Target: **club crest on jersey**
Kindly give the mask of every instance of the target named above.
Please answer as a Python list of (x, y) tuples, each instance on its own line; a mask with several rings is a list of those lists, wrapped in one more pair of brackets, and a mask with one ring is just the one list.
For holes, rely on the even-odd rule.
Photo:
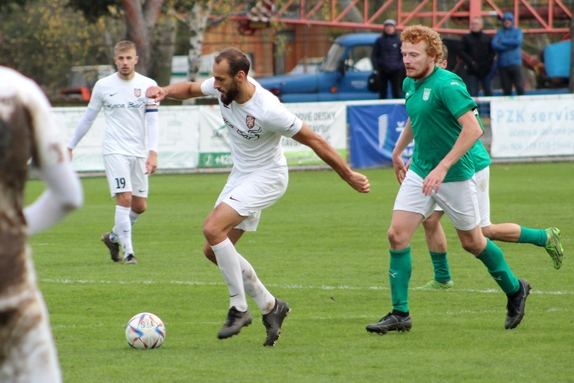
[(140, 97), (141, 95), (141, 89), (137, 88), (134, 89), (134, 94), (136, 97)]
[(425, 88), (423, 92), (423, 97), (421, 98), (425, 101), (429, 100), (430, 96), (431, 90), (430, 88)]
[(250, 129), (254, 128), (255, 124), (255, 117), (248, 115), (246, 117), (246, 125), (248, 129)]

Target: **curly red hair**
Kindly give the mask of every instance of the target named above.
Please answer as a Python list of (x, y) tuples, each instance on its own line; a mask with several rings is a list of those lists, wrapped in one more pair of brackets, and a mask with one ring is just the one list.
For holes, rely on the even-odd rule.
[(443, 54), (443, 44), (439, 34), (435, 31), (428, 27), (420, 25), (416, 25), (414, 26), (410, 26), (404, 29), (400, 36), (401, 42), (406, 43), (416, 44), (422, 41), (426, 43), (426, 47), (425, 51), (429, 57), (434, 57), (438, 60), (442, 58)]

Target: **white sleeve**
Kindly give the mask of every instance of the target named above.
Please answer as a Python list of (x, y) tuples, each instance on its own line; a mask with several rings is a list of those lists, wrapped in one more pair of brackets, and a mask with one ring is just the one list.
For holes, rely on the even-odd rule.
[(51, 166), (39, 170), (40, 177), (47, 187), (46, 191), (33, 203), (24, 209), (24, 213), (28, 226), (28, 234), (32, 235), (47, 229), (53, 226), (59, 222), (72, 211), (82, 206), (83, 202), (83, 190), (79, 179), (68, 161), (63, 161)]
[(201, 91), (204, 95), (209, 96), (209, 95), (219, 97), (219, 91), (214, 87), (214, 83), (215, 79), (212, 77), (201, 83)]
[(159, 114), (158, 109), (156, 104), (155, 107), (148, 106), (146, 109), (147, 130), (148, 140), (148, 146), (150, 151), (154, 151), (157, 153), (158, 149), (159, 135)]
[(68, 145), (68, 148), (74, 149), (80, 141), (86, 134), (93, 124), (99, 112), (89, 108), (88, 107), (86, 111), (78, 123), (74, 135)]

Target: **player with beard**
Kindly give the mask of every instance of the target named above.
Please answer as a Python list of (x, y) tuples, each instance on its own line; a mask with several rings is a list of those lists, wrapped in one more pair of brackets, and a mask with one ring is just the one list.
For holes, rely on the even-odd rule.
[[(480, 225), (484, 236), (490, 239), (512, 243), (526, 243), (535, 245), (539, 247), (544, 247), (551, 258), (555, 269), (560, 269), (562, 265), (563, 253), (561, 242), (561, 231), (555, 227), (551, 227), (544, 230), (524, 227), (514, 223), (492, 224), (490, 220), (489, 178), (491, 158), (481, 141), (477, 141), (471, 149), (474, 160), (475, 173), (474, 180), (477, 187), (477, 197), (481, 219)], [(444, 213), (440, 207), (435, 207), (435, 211), (422, 222), (426, 240), (434, 271), (434, 278), (423, 286), (414, 289), (435, 290), (446, 290), (454, 286), (447, 257), (447, 243), (445, 234), (440, 221)], [(444, 69), (447, 67), (448, 48), (443, 43), (443, 56), (436, 60), (436, 65)], [(481, 119), (477, 116), (478, 121), (484, 131)]]
[[(147, 208), (147, 199), (149, 188), (148, 176), (154, 173), (157, 167), (158, 127), (158, 106), (145, 98), (145, 90), (152, 85), (158, 85), (155, 81), (136, 72), (135, 67), (138, 61), (135, 45), (132, 41), (120, 41), (114, 48), (114, 60), (118, 72), (98, 81), (95, 85), (87, 110), (77, 125), (75, 133), (68, 146), (70, 158), (74, 149), (92, 126), (100, 110), (104, 109), (106, 126), (102, 149), (107, 180), (111, 194), (116, 200), (116, 206), (114, 220), (115, 225), (111, 231), (103, 234), (101, 239), (108, 248), (112, 261), (117, 262), (122, 260), (120, 256), (120, 243), (123, 251), (123, 262), (127, 264), (137, 264), (132, 242), (132, 227)], [(149, 150), (146, 150), (146, 125)]]
[[(40, 383), (57, 383), (62, 381), (56, 350), (43, 297), (38, 288), (30, 249), (26, 246), (27, 237), (51, 227), (83, 204), (83, 197), (81, 184), (68, 161), (64, 146), (60, 141), (60, 135), (51, 115), (51, 108), (47, 99), (37, 84), (12, 69), (0, 67), (1, 84), (0, 89), (0, 382), (7, 383), (35, 382)], [(38, 172), (38, 176), (46, 185), (46, 190), (33, 204), (23, 209), (25, 184), (28, 180), (29, 161)]]
[[(405, 29), (401, 34), (403, 60), (407, 74), (403, 87), (409, 120), (397, 143), (392, 156), (395, 173), (401, 185), (395, 202), (391, 224), (388, 233), (390, 248), (390, 263), (389, 276), (393, 309), (378, 322), (366, 326), (367, 331), (384, 334), (390, 331), (409, 331), (412, 326), (408, 302), (408, 291), (412, 268), (410, 241), (421, 222), (432, 213), (436, 203), (448, 215), (455, 227), (462, 246), (484, 264), (493, 278), (507, 296), (507, 314), (504, 328), (512, 329), (519, 325), (525, 313), (525, 302), (530, 290), (528, 281), (516, 278), (510, 269), (500, 248), (484, 236), (481, 229), (476, 185), (472, 178), (475, 172), (474, 160), (470, 150), (483, 133), (475, 113), (477, 106), (459, 77), (435, 65), (436, 58), (442, 55), (442, 43), (439, 34), (428, 27), (413, 26)], [(416, 143), (409, 169), (402, 160), (401, 153), (414, 138)]]
[(264, 346), (273, 346), (281, 333), (281, 326), (290, 309), (288, 303), (273, 296), (259, 280), (253, 268), (245, 258), (237, 252), (235, 245), (245, 231), (255, 231), (259, 221), (261, 211), (276, 202), (286, 191), (288, 180), (288, 166), (280, 143), (283, 135), (309, 147), (330, 166), (354, 189), (365, 194), (371, 189), (368, 180), (364, 175), (354, 172), (331, 145), (296, 116), (288, 111), (278, 99), (249, 76), (250, 63), (245, 54), (234, 48), (224, 49), (216, 58), (213, 67), (213, 77), (203, 82), (182, 82), (163, 87), (150, 87), (145, 95), (158, 102), (167, 97), (182, 100), (194, 97), (213, 96), (218, 98), (222, 116), (227, 128), (234, 165), (228, 180), (213, 209), (204, 221), (203, 232), (206, 239), (203, 251), (209, 260), (218, 265), (228, 286), (230, 297), (230, 307), (226, 322), (218, 334), (218, 338), (223, 339), (238, 334), (243, 327), (250, 325), (252, 321), (245, 295), (251, 296), (262, 312), (267, 335)]

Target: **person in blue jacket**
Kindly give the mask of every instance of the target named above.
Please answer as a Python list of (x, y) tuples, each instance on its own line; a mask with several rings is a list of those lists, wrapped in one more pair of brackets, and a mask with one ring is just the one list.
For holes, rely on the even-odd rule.
[(492, 40), (492, 48), (497, 52), (498, 70), (501, 86), (503, 91), (503, 95), (507, 96), (512, 94), (512, 86), (514, 86), (517, 95), (524, 95), (524, 77), (522, 65), (521, 49), (523, 38), (523, 31), (519, 28), (514, 26), (514, 17), (512, 13), (507, 12), (502, 15), (502, 29), (497, 31)]

